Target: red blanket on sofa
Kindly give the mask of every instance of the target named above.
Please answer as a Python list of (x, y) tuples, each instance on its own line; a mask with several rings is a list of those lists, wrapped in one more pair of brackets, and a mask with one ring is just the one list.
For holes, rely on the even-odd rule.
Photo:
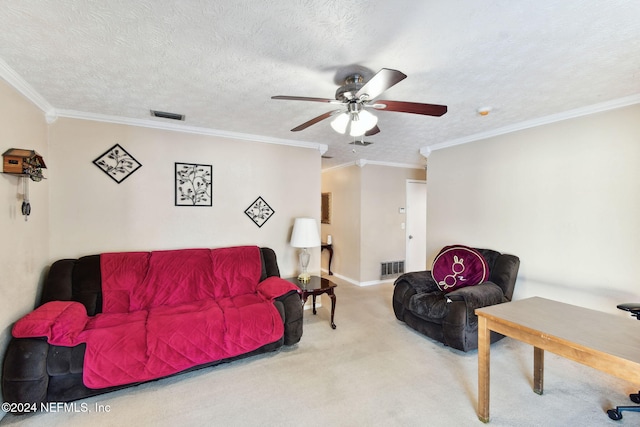
[(45, 304), (19, 320), (13, 328), (14, 337), (20, 338), (45, 336), (52, 345), (73, 346), (86, 342), (83, 375), (84, 384), (90, 388), (100, 388), (149, 380), (173, 374), (197, 365), (244, 354), (281, 338), (284, 332), (283, 321), (271, 300), (298, 288), (277, 276), (260, 282), (262, 264), (258, 246), (216, 249), (201, 249), (101, 254), (103, 313), (88, 318), (84, 305), (77, 302), (56, 301)]

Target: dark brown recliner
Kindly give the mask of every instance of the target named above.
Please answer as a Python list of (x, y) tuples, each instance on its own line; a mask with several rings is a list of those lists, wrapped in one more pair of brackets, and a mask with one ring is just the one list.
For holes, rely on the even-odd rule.
[[(511, 301), (520, 264), (519, 258), (513, 255), (503, 254), (493, 250), (475, 248), (481, 253), (488, 263), (490, 275), (489, 280), (477, 285), (457, 289), (446, 294), (439, 289), (430, 271), (410, 272), (401, 276), (394, 282), (393, 307), (396, 318), (417, 331), (448, 346), (465, 352), (477, 348), (478, 341), (476, 309), (505, 302)], [(503, 336), (492, 331), (491, 342), (499, 341)]]

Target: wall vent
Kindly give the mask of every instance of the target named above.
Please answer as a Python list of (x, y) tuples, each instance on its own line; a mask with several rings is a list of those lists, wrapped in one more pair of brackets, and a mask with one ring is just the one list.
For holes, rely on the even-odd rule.
[(151, 115), (154, 117), (169, 119), (174, 120), (184, 121), (185, 119), (185, 115), (174, 113), (160, 111), (154, 110), (150, 110)]
[(397, 277), (405, 272), (405, 260), (397, 261), (381, 262), (381, 280)]

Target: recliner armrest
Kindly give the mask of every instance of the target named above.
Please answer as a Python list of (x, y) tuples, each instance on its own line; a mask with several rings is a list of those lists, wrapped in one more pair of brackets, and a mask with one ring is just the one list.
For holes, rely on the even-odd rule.
[(398, 277), (394, 283), (394, 285), (404, 284), (413, 289), (418, 293), (438, 291), (439, 289), (436, 282), (432, 276), (431, 271), (419, 271), (415, 272), (406, 273)]
[[(457, 328), (464, 328), (474, 330), (477, 326), (477, 317), (475, 313), (475, 309), (502, 303), (507, 301), (501, 288), (493, 282), (485, 282), (477, 285), (461, 288), (447, 294), (447, 298), (451, 301), (448, 305), (449, 307), (449, 312), (444, 320), (443, 325), (447, 329), (452, 327)], [(449, 335), (448, 340), (454, 339)], [(447, 330), (444, 335), (448, 335)]]
[(493, 282), (485, 282), (477, 285), (460, 288), (445, 295), (452, 301), (464, 301), (468, 310), (473, 310), (507, 301), (501, 288)]

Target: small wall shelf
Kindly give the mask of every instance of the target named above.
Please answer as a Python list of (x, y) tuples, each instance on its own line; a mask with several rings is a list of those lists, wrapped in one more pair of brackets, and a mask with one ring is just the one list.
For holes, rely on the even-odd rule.
[(29, 181), (32, 180), (38, 182), (45, 178), (44, 177), (41, 170), (47, 168), (42, 157), (34, 150), (20, 149), (12, 148), (3, 153), (3, 174), (12, 175), (21, 178), (23, 186), (22, 202), (21, 211), (27, 221), (31, 211), (31, 206), (29, 200)]

